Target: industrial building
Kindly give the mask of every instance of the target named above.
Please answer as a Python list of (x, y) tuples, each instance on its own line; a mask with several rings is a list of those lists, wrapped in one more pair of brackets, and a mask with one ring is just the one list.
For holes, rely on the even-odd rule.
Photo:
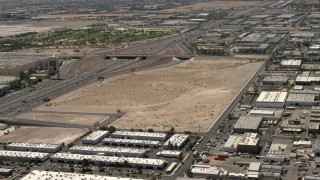
[(133, 168), (142, 167), (140, 168), (151, 169), (160, 170), (164, 169), (167, 163), (165, 160), (157, 159), (144, 158), (124, 157), (109, 156), (91, 155), (74, 154), (66, 153), (55, 153), (50, 159), (51, 162), (58, 163), (68, 163), (81, 164), (83, 163), (83, 159), (87, 159), (91, 162), (97, 165), (101, 163), (106, 166), (125, 166)]
[(290, 93), (287, 99), (287, 106), (313, 106), (318, 104), (318, 102), (316, 100), (316, 95), (312, 94), (296, 94)]
[(127, 178), (115, 177), (107, 176), (103, 176), (91, 174), (87, 174), (71, 173), (60, 172), (46, 171), (33, 170), (24, 177), (20, 180), (28, 180), (32, 179), (41, 180), (47, 180), (51, 179), (58, 180), (68, 180), (85, 179), (106, 180), (137, 180), (139, 179)]
[(293, 144), (294, 147), (298, 147), (311, 148), (312, 146), (312, 142), (310, 141), (306, 141), (301, 140), (297, 141), (294, 141)]
[(221, 168), (204, 165), (193, 165), (191, 168), (191, 172), (194, 178), (198, 178), (215, 179), (226, 179), (228, 175), (228, 171)]
[(43, 162), (49, 158), (49, 153), (32, 152), (26, 151), (15, 151), (1, 150), (0, 153), (0, 158), (16, 160), (18, 161), (23, 160), (29, 161), (36, 160), (40, 160), (38, 161)]
[(290, 68), (299, 69), (301, 67), (302, 61), (303, 60), (282, 60), (280, 64), (281, 67), (286, 68)]
[(61, 144), (57, 145), (51, 144), (42, 144), (28, 143), (24, 143), (14, 142), (5, 146), (6, 151), (7, 150), (20, 151), (27, 151), (40, 152), (51, 153), (55, 153), (59, 151), (62, 147), (62, 145)]
[(103, 144), (107, 145), (122, 146), (135, 147), (152, 148), (157, 148), (161, 145), (159, 141), (144, 140), (130, 139), (124, 139), (110, 138), (106, 138), (102, 140)]
[(285, 92), (276, 92), (262, 91), (259, 96), (257, 100), (256, 101), (256, 106), (259, 107), (279, 108), (283, 108), (286, 101), (287, 95), (289, 93)]
[(254, 116), (243, 116), (239, 118), (239, 119), (236, 123), (233, 128), (233, 132), (238, 133), (253, 132), (257, 132), (260, 126), (262, 121), (262, 117)]
[(185, 134), (175, 134), (167, 140), (163, 145), (163, 148), (166, 149), (182, 149), (186, 143), (187, 143), (189, 139), (189, 135)]
[(136, 157), (143, 157), (146, 155), (147, 151), (147, 149), (130, 148), (122, 147), (105, 147), (87, 146), (74, 146), (70, 148), (69, 147), (69, 152), (76, 154), (80, 154), (95, 155), (100, 154), (98, 155), (115, 156)]
[(89, 134), (89, 135), (82, 139), (82, 143), (85, 144), (97, 144), (103, 139), (110, 134), (109, 133), (108, 131), (103, 131), (99, 130), (101, 131), (94, 131)]
[(271, 108), (253, 108), (253, 109), (249, 111), (248, 115), (251, 116), (255, 116), (262, 117), (263, 119), (263, 121), (276, 120), (280, 120), (284, 111), (284, 109), (280, 108), (279, 109)]
[(155, 155), (158, 157), (173, 158), (177, 158), (181, 157), (183, 153), (182, 151), (172, 150), (164, 150), (159, 152)]
[(167, 137), (167, 134), (165, 133), (146, 132), (141, 132), (125, 131), (116, 131), (109, 136), (113, 138), (128, 139), (133, 139), (146, 140), (161, 141), (165, 141)]
[(288, 84), (288, 79), (287, 77), (279, 76), (268, 76), (264, 78), (262, 82), (263, 85), (268, 85), (283, 86)]
[(259, 146), (259, 139), (257, 136), (259, 135), (256, 133), (246, 133), (242, 135), (230, 135), (226, 143), (224, 144), (223, 151), (231, 153), (237, 152), (248, 153), (256, 154), (258, 152)]

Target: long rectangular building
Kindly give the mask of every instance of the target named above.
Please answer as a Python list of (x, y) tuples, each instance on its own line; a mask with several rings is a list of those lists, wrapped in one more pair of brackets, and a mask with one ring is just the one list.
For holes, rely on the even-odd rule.
[(109, 156), (116, 156), (143, 157), (146, 155), (147, 151), (147, 149), (130, 148), (120, 147), (105, 147), (87, 146), (74, 146), (69, 149), (69, 152), (76, 154), (85, 154), (92, 155), (101, 154)]
[(103, 144), (109, 145), (122, 146), (137, 147), (152, 148), (156, 148), (160, 146), (160, 142), (158, 141), (145, 140), (131, 139), (126, 139), (110, 138), (106, 138), (102, 140)]
[(164, 146), (163, 144), (164, 149), (182, 149), (186, 143), (187, 143), (189, 139), (189, 135), (185, 134), (175, 134), (167, 140), (164, 144)]
[(62, 147), (62, 145), (46, 144), (27, 143), (12, 142), (14, 143), (9, 144), (5, 146), (6, 150), (21, 151), (35, 151), (39, 152), (54, 153), (59, 151)]
[(257, 116), (243, 116), (239, 118), (239, 119), (234, 126), (234, 127), (233, 131), (236, 133), (255, 132), (257, 132), (262, 122), (262, 119), (264, 118)]
[(95, 144), (99, 143), (102, 139), (109, 135), (109, 131), (103, 131), (99, 130), (101, 131), (94, 131), (84, 138), (82, 139), (82, 143), (87, 144)]
[(66, 153), (57, 153), (51, 157), (51, 161), (55, 163), (69, 163), (71, 162), (77, 164), (81, 164), (83, 163), (83, 159), (87, 159), (91, 162), (97, 165), (101, 162), (106, 166), (127, 166), (133, 168), (141, 167), (142, 168), (149, 169), (153, 169), (160, 170), (164, 169), (167, 163), (165, 160), (157, 159), (142, 158), (124, 157), (107, 156), (91, 155), (74, 154)]
[(116, 131), (110, 135), (113, 138), (130, 139), (148, 140), (159, 141), (165, 141), (167, 137), (167, 134), (165, 133), (146, 132), (141, 132), (127, 131)]
[(107, 176), (103, 176), (90, 174), (86, 174), (68, 173), (62, 172), (44, 171), (34, 170), (32, 171), (20, 180), (47, 180), (51, 179), (58, 180), (80, 180), (84, 179), (89, 180), (131, 180), (138, 180), (140, 179), (127, 178), (115, 177)]
[(27, 160), (29, 161), (34, 160), (38, 160), (42, 162), (43, 162), (49, 158), (49, 153), (32, 152), (26, 151), (13, 151), (1, 150), (0, 153), (0, 158), (3, 158), (17, 160)]

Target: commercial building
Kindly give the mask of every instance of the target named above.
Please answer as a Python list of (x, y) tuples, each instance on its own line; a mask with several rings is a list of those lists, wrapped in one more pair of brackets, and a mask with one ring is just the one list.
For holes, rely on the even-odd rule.
[(257, 100), (256, 101), (256, 106), (259, 107), (265, 107), (276, 108), (280, 108), (284, 107), (284, 106), (287, 96), (288, 93), (286, 92), (274, 92), (262, 91), (259, 96)]
[(302, 61), (303, 60), (282, 60), (280, 64), (281, 67), (286, 68), (290, 68), (299, 69), (301, 67)]
[(182, 149), (186, 143), (187, 143), (189, 139), (189, 135), (185, 134), (175, 134), (171, 137), (164, 143), (163, 148), (166, 149)]
[(237, 147), (239, 143), (243, 137), (240, 135), (230, 135), (228, 139), (225, 143), (223, 149), (224, 153), (225, 152), (233, 153), (237, 151)]
[(43, 162), (49, 158), (49, 154), (47, 153), (34, 152), (24, 151), (13, 151), (1, 150), (0, 153), (0, 158), (10, 159), (19, 161), (20, 160), (25, 160), (29, 161), (34, 160), (38, 160), (42, 162)]
[(62, 145), (61, 144), (57, 145), (51, 144), (42, 144), (28, 143), (24, 143), (14, 142), (5, 146), (6, 151), (7, 150), (20, 151), (28, 151), (39, 152), (54, 153), (59, 151), (62, 147)]
[(259, 148), (259, 138), (257, 137), (257, 133), (246, 133), (242, 135), (230, 135), (228, 139), (225, 143), (223, 149), (224, 152), (234, 153), (235, 152), (249, 153), (256, 154)]
[(254, 135), (250, 136), (247, 136), (241, 139), (237, 146), (237, 151), (243, 153), (257, 154), (259, 151), (259, 141), (260, 143), (258, 136), (257, 138), (257, 134), (253, 133), (252, 134)]
[(70, 148), (69, 147), (69, 152), (76, 154), (82, 154), (95, 155), (99, 154), (100, 155), (113, 156), (140, 157), (144, 157), (146, 154), (148, 150), (146, 149), (131, 148), (121, 147), (105, 147), (87, 146), (74, 146)]
[(288, 84), (288, 79), (287, 77), (279, 76), (268, 76), (264, 78), (262, 82), (263, 85), (268, 85), (283, 86)]
[(287, 106), (313, 106), (318, 104), (318, 102), (314, 99), (316, 99), (316, 95), (312, 94), (296, 94), (290, 93), (287, 99)]
[(160, 142), (158, 141), (145, 140), (129, 139), (124, 139), (110, 138), (106, 138), (102, 140), (103, 144), (107, 145), (122, 146), (135, 147), (152, 148), (158, 148), (160, 146)]
[(165, 133), (146, 132), (141, 132), (125, 131), (116, 131), (110, 135), (112, 138), (129, 139), (149, 140), (158, 141), (165, 141), (167, 137), (167, 134)]
[[(51, 74), (54, 73), (58, 73), (59, 69), (59, 63), (57, 58), (53, 57), (48, 57), (47, 55), (35, 54), (28, 54), (16, 52), (1, 52), (0, 55), (0, 75), (7, 76), (13, 76), (20, 77), (22, 71), (23, 73), (30, 74), (37, 70), (48, 70)], [(55, 62), (55, 64), (53, 63), (51, 62)], [(54, 69), (55, 66), (55, 71)]]
[(233, 132), (238, 133), (253, 132), (257, 132), (260, 126), (262, 121), (262, 117), (250, 116), (243, 116), (239, 118), (239, 119), (236, 123), (233, 128)]
[(173, 158), (177, 158), (181, 157), (183, 153), (182, 151), (172, 150), (164, 150), (159, 152), (155, 155), (158, 157)]
[(57, 153), (51, 157), (49, 161), (56, 163), (68, 163), (81, 164), (83, 163), (83, 159), (87, 159), (91, 162), (97, 165), (101, 163), (106, 166), (125, 166), (133, 168), (142, 167), (140, 168), (151, 169), (160, 170), (164, 169), (167, 163), (165, 160), (157, 159), (144, 158), (124, 157), (109, 156), (91, 155), (74, 154), (66, 153)]
[(85, 144), (96, 144), (98, 143), (107, 136), (109, 135), (109, 132), (107, 131), (103, 131), (99, 130), (101, 131), (94, 131), (89, 134), (89, 135), (82, 139), (82, 143)]
[(30, 179), (37, 180), (47, 180), (51, 179), (58, 180), (81, 180), (79, 179), (96, 180), (137, 180), (139, 179), (128, 178), (114, 177), (108, 176), (104, 176), (89, 174), (68, 173), (62, 172), (42, 171), (37, 170), (33, 170), (24, 177), (20, 180), (32, 180)]

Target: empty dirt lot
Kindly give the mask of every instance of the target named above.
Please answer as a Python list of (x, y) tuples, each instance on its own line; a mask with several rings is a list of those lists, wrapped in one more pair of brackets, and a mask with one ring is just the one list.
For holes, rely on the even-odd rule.
[(243, 8), (253, 6), (258, 3), (260, 2), (258, 1), (214, 1), (210, 2), (201, 2), (194, 4), (191, 5), (178, 7), (179, 8), (167, 9), (163, 10), (163, 12), (168, 12), (185, 13), (189, 12), (202, 10), (205, 11), (217, 9), (222, 9), (239, 8)]
[(22, 127), (12, 132), (7, 135), (1, 136), (0, 139), (0, 143), (18, 142), (37, 143), (56, 144), (60, 144), (65, 143), (66, 145), (71, 143), (82, 136), (86, 134), (88, 131), (83, 129), (65, 128), (47, 127)]
[(222, 59), (209, 59), (209, 57), (198, 57), (194, 60), (189, 61), (170, 67), (150, 70), (122, 76), (107, 80), (102, 83), (98, 83), (82, 88), (51, 101), (50, 107), (42, 106), (38, 107), (37, 110), (96, 112), (114, 112), (117, 110), (128, 112), (124, 117), (114, 123), (115, 127), (128, 129), (132, 128), (139, 129), (137, 128), (145, 129), (152, 128), (158, 130), (167, 130), (172, 127), (179, 131), (198, 131), (200, 126), (200, 131), (206, 131), (212, 124), (218, 116), (258, 68), (262, 62), (251, 62), (246, 60)]
[(91, 115), (81, 114), (57, 113), (52, 113), (44, 112), (46, 113), (33, 112), (29, 112), (31, 113), (26, 113), (20, 114), (17, 118), (23, 119), (38, 120), (52, 122), (64, 123), (71, 124), (75, 124), (92, 126), (96, 123), (99, 123), (109, 118), (107, 117), (109, 116), (101, 115)]

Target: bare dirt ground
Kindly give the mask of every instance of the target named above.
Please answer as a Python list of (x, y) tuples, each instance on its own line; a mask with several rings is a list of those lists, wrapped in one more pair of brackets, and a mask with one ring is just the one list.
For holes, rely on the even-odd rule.
[(51, 101), (50, 107), (43, 106), (37, 107), (38, 110), (95, 112), (114, 112), (118, 109), (129, 113), (113, 124), (117, 127), (126, 129), (135, 128), (147, 129), (152, 128), (156, 130), (167, 130), (173, 126), (178, 131), (198, 131), (200, 126), (200, 131), (206, 131), (212, 124), (229, 102), (233, 98), (261, 64), (260, 62), (255, 62), (251, 63), (247, 60), (238, 61), (233, 59), (223, 58), (198, 57), (194, 60), (189, 61), (170, 67), (140, 72), (136, 72), (132, 75), (125, 75), (111, 79), (82, 88), (67, 94)]
[(52, 122), (64, 123), (73, 124), (87, 125), (92, 126), (96, 123), (102, 122), (108, 118), (108, 116), (100, 115), (92, 115), (78, 114), (58, 113), (51, 113), (45, 112), (47, 113), (40, 113), (30, 112), (28, 113), (24, 113), (17, 116), (17, 118), (34, 120), (38, 120)]
[(258, 3), (260, 2), (258, 1), (213, 1), (211, 2), (200, 2), (195, 4), (184, 6), (183, 6), (176, 8), (161, 10), (164, 12), (169, 12), (167, 13), (173, 12), (182, 13), (196, 11), (203, 10), (207, 11), (209, 10), (220, 9), (239, 8), (243, 8), (253, 6)]
[(77, 21), (73, 22), (61, 21), (41, 21), (39, 22), (35, 21), (19, 22), (21, 21), (11, 22), (6, 22), (0, 21), (0, 36), (6, 36), (30, 32), (37, 32), (41, 33), (42, 32), (46, 32), (57, 29), (66, 28), (76, 29), (80, 28), (85, 27), (94, 23), (96, 22), (94, 21)]
[(89, 131), (82, 129), (66, 128), (44, 127), (22, 127), (12, 132), (7, 135), (1, 136), (0, 139), (0, 143), (19, 142), (36, 143), (57, 144), (65, 143), (66, 145), (71, 143), (75, 141), (77, 139), (86, 134)]

